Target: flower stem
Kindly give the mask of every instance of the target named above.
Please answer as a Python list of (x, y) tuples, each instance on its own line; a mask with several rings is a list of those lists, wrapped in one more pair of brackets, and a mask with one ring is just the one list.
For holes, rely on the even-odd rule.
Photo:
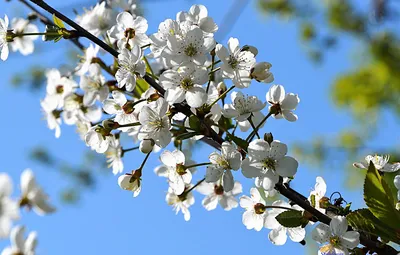
[(143, 56), (143, 58), (145, 62), (146, 66), (149, 70), (153, 78), (155, 77), (153, 76), (155, 76), (151, 66), (147, 58), (145, 57), (147, 56)]
[(202, 163), (186, 166), (185, 165), (185, 169), (194, 168), (194, 167), (203, 166), (212, 165), (212, 163), (210, 162), (205, 162), (207, 163)]
[(134, 147), (126, 149), (122, 149), (122, 152), (123, 154), (127, 152), (132, 151), (139, 149), (139, 146), (135, 147)]
[(249, 135), (246, 139), (247, 142), (251, 142), (254, 137), (256, 133), (264, 123), (272, 114), (270, 111), (264, 118), (256, 127)]
[(225, 95), (231, 91), (235, 87), (234, 85), (231, 87), (223, 93), (213, 102), (208, 106), (211, 107), (218, 102), (221, 98), (225, 97)]
[(214, 65), (212, 63), (211, 65), (207, 67), (207, 69), (210, 68), (212, 69), (213, 67), (214, 66), (222, 61), (220, 60), (216, 61), (215, 60)]
[(134, 123), (124, 124), (120, 124), (119, 123), (118, 128), (125, 127), (130, 127), (139, 126), (142, 124), (140, 122), (136, 122)]
[(251, 118), (252, 118), (253, 115), (251, 115), (248, 119), (249, 122), (253, 129), (253, 130), (257, 136), (258, 138), (259, 139), (260, 139), (260, 135), (258, 133), (258, 131), (257, 131), (255, 126)]
[(298, 210), (291, 208), (289, 208), (281, 206), (265, 206), (266, 209), (271, 209), (269, 208), (274, 209), (272, 208), (278, 209), (282, 209), (294, 211), (298, 211)]
[(146, 156), (143, 161), (141, 165), (138, 170), (142, 170), (149, 157), (151, 153), (150, 151), (147, 155), (146, 153)]
[[(215, 77), (213, 73), (212, 75), (210, 75), (206, 90), (206, 93), (208, 93), (210, 84), (211, 84), (211, 81), (214, 80), (214, 76)], [(214, 68), (215, 62), (215, 54), (212, 54), (212, 59), (211, 70), (215, 69)]]
[(187, 194), (191, 192), (193, 190), (199, 185), (206, 180), (205, 179), (204, 177), (203, 179), (202, 179), (199, 181), (192, 187), (188, 190), (183, 193)]

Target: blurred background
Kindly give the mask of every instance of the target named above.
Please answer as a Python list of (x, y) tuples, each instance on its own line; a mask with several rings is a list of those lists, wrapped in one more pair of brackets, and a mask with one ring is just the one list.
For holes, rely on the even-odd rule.
[[(230, 0), (224, 1), (138, 0), (140, 10), (149, 22), (149, 34), (156, 32), (159, 23), (196, 4), (204, 4), (219, 27), (215, 40), (224, 45), (230, 37), (238, 37), (241, 44), (255, 45), (260, 50), (256, 60), (271, 62), (276, 84), (283, 84), (287, 91), (299, 94), (301, 101), (297, 110), (299, 120), (294, 123), (270, 119), (262, 131), (274, 133), (275, 138), (289, 145), (290, 154), (298, 158), (300, 165), (293, 187), (307, 197), (314, 185), (316, 176), (324, 176), (328, 186), (328, 195), (339, 190), (346, 201), (354, 203), (352, 208), (363, 208), (362, 187), (365, 172), (352, 168), (352, 163), (361, 160), (369, 153), (391, 154), (393, 162), (400, 159), (399, 143), (400, 129), (400, 29), (399, 22), (400, 0)], [(144, 170), (142, 194), (133, 199), (131, 193), (120, 190), (116, 178), (106, 166), (104, 157), (90, 151), (81, 140), (73, 127), (63, 125), (61, 138), (55, 140), (53, 131), (48, 130), (40, 109), (40, 100), (45, 94), (44, 71), (48, 68), (64, 68), (74, 66), (80, 53), (71, 42), (61, 40), (58, 44), (36, 40), (34, 54), (24, 58), (18, 53), (11, 53), (8, 60), (0, 64), (0, 93), (3, 97), (0, 106), (5, 112), (1, 127), (3, 165), (1, 171), (9, 173), (15, 182), (14, 191), (17, 197), (20, 172), (27, 167), (32, 169), (58, 209), (57, 213), (42, 218), (32, 213), (23, 212), (21, 223), (38, 232), (39, 239), (38, 254), (205, 254), (260, 254), (269, 252), (317, 254), (316, 245), (310, 240), (305, 246), (289, 241), (282, 247), (272, 245), (268, 239), (268, 229), (260, 232), (246, 230), (241, 221), (243, 210), (239, 208), (226, 212), (219, 208), (208, 213), (201, 205), (202, 196), (195, 192), (196, 204), (190, 208), (192, 219), (186, 223), (181, 215), (175, 215), (165, 201), (167, 183), (152, 172), (160, 163), (157, 155), (152, 155)], [(96, 4), (96, 1), (71, 1), (48, 0), (49, 4), (70, 17)], [(0, 2), (1, 17), (6, 13), (10, 19), (14, 17), (26, 17), (31, 12), (17, 0)], [(131, 152), (124, 157), (125, 172), (137, 168), (144, 157), (140, 152)], [(212, 149), (198, 145), (192, 152), (193, 160), (204, 163)], [(270, 85), (255, 83), (245, 93), (259, 96), (263, 101)], [(249, 180), (243, 180), (243, 191), (247, 196), (253, 183)], [(200, 168), (194, 178), (195, 182), (203, 177), (206, 169)], [(0, 240), (0, 249), (9, 244), (9, 240)], [(85, 46), (89, 42), (80, 39)]]

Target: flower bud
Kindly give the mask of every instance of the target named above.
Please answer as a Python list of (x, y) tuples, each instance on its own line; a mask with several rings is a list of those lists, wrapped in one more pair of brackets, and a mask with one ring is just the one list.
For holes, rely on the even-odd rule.
[(145, 139), (140, 142), (139, 149), (142, 153), (146, 154), (150, 153), (153, 149), (155, 143), (154, 142), (152, 139)]
[(118, 128), (119, 126), (120, 125), (116, 122), (115, 122), (112, 120), (106, 119), (108, 120), (104, 120), (102, 123), (102, 127), (103, 125), (104, 129), (108, 130), (112, 130)]
[(330, 205), (329, 198), (325, 197), (324, 197), (320, 199), (319, 202), (320, 208), (327, 209)]
[(274, 79), (274, 78), (273, 74), (269, 71), (272, 66), (270, 63), (266, 62), (262, 62), (254, 65), (254, 66), (251, 70), (251, 77), (259, 82), (269, 83), (273, 81)]
[(248, 51), (252, 53), (253, 53), (254, 57), (256, 57), (258, 53), (258, 49), (256, 47), (248, 45), (244, 45), (241, 49), (241, 51)]
[(224, 82), (219, 82), (217, 86), (218, 94), (221, 95), (227, 90), (227, 88)]
[(118, 179), (118, 184), (120, 187), (122, 189), (134, 192), (133, 196), (135, 197), (139, 194), (141, 189), (140, 176), (137, 176), (136, 171), (135, 172), (133, 175), (129, 174), (127, 174), (121, 175)]

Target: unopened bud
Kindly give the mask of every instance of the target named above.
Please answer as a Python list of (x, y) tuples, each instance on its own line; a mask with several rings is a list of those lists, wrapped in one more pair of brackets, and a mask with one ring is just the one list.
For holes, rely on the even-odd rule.
[(258, 49), (256, 47), (248, 45), (244, 45), (241, 49), (241, 51), (251, 51), (249, 52), (253, 53), (254, 56), (257, 56), (258, 52)]
[(320, 199), (319, 202), (320, 208), (327, 209), (329, 206), (330, 205), (329, 198), (325, 197), (324, 197)]
[(155, 143), (154, 142), (152, 139), (145, 139), (140, 142), (139, 149), (142, 153), (146, 154), (150, 153), (153, 149)]
[(132, 195), (135, 197), (139, 194), (141, 189), (140, 176), (138, 176), (135, 174), (123, 174), (125, 175), (121, 175), (118, 179), (118, 185), (119, 185), (121, 189), (127, 190), (135, 193)]
[(105, 120), (102, 123), (102, 127), (103, 125), (104, 129), (109, 130), (117, 129), (119, 126), (119, 124), (118, 123), (113, 121), (114, 120)]
[(272, 143), (274, 139), (272, 133), (265, 133), (264, 136), (264, 140), (267, 141), (271, 146), (271, 142)]
[(227, 89), (227, 88), (224, 82), (219, 82), (217, 86), (217, 88), (219, 95), (222, 95)]
[(153, 93), (155, 94), (150, 95), (148, 99), (149, 102), (151, 102), (155, 101), (160, 98), (160, 95), (157, 93)]
[(262, 62), (254, 65), (254, 66), (251, 70), (251, 77), (259, 82), (269, 83), (273, 81), (274, 80), (274, 76), (273, 75), (270, 71), (270, 69), (272, 66), (270, 63), (266, 62)]

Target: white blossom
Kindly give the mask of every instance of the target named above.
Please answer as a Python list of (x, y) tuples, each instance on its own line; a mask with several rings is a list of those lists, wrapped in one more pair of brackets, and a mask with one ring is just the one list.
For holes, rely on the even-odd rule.
[(273, 117), (277, 119), (285, 118), (287, 120), (293, 122), (298, 119), (297, 115), (293, 113), (297, 106), (300, 101), (298, 95), (291, 93), (285, 94), (285, 88), (281, 85), (273, 85), (267, 93), (266, 98), (269, 104), (271, 104), (270, 109), (270, 113), (273, 106), (275, 113), (274, 111)]
[(60, 73), (57, 69), (51, 69), (46, 72), (47, 81), (47, 85), (46, 90), (47, 93), (45, 101), (48, 103), (50, 108), (54, 108), (63, 107), (64, 103), (64, 98), (74, 92), (77, 87), (77, 85), (75, 81), (66, 77), (62, 77)]
[(123, 174), (125, 175), (121, 175), (118, 179), (118, 183), (120, 187), (120, 188), (133, 192), (133, 197), (137, 197), (139, 194), (141, 190), (141, 184), (140, 177), (136, 177), (131, 174)]
[(3, 61), (7, 60), (9, 53), (8, 42), (7, 37), (9, 21), (9, 20), (6, 14), (3, 21), (3, 19), (0, 18), (0, 44), (1, 58)]
[(160, 83), (166, 90), (164, 97), (169, 104), (179, 103), (183, 102), (185, 99), (190, 107), (194, 107), (196, 108), (201, 106), (205, 103), (207, 99), (207, 95), (205, 89), (201, 86), (208, 81), (207, 69), (204, 67), (196, 67), (193, 65), (186, 65), (178, 67), (178, 70), (168, 70), (163, 73), (160, 77)]
[(266, 205), (259, 192), (256, 188), (251, 188), (250, 193), (251, 197), (244, 195), (240, 198), (240, 206), (247, 210), (243, 213), (242, 220), (243, 224), (245, 225), (247, 229), (256, 229), (254, 230), (259, 231), (264, 227), (265, 221), (268, 215), (268, 211), (266, 209)]
[(166, 114), (168, 110), (168, 103), (162, 98), (156, 99), (156, 101), (142, 107), (139, 116), (139, 120), (142, 126), (140, 128), (138, 136), (139, 140), (149, 139), (153, 139), (156, 145), (164, 148), (170, 143), (172, 135), (169, 130), (171, 126), (169, 118)]
[(47, 195), (43, 191), (42, 187), (37, 184), (33, 173), (31, 169), (25, 169), (21, 175), (20, 183), (22, 195), (22, 200), (21, 204), (27, 205), (33, 209), (38, 215), (43, 215), (55, 212), (56, 209), (49, 203), (49, 199)]
[(236, 196), (242, 192), (242, 185), (236, 181), (233, 186), (233, 188), (229, 191), (225, 190), (223, 186), (216, 183), (211, 183), (203, 182), (195, 189), (200, 193), (206, 196), (202, 201), (202, 204), (206, 210), (210, 211), (216, 209), (218, 202), (224, 210), (228, 211), (238, 206), (238, 202)]
[(173, 152), (165, 150), (161, 153), (160, 158), (161, 162), (166, 166), (166, 171), (165, 175), (168, 176), (169, 184), (175, 194), (180, 195), (184, 192), (186, 185), (191, 183), (192, 178), (192, 174), (189, 169), (185, 169), (185, 156), (182, 152), (178, 150), (174, 150)]
[(119, 8), (120, 9), (124, 11), (130, 12), (133, 16), (134, 14), (134, 13), (137, 8), (136, 0), (107, 0), (107, 2), (111, 9)]
[(160, 23), (158, 29), (158, 31), (150, 36), (151, 43), (150, 48), (151, 52), (148, 56), (154, 58), (159, 58), (164, 51), (164, 50), (167, 46), (168, 38), (171, 36), (176, 36), (181, 34), (180, 26), (179, 26), (178, 22), (175, 21), (171, 19), (166, 19), (166, 20)]
[(18, 203), (10, 198), (13, 190), (13, 184), (11, 179), (8, 174), (4, 173), (0, 173), (0, 238), (7, 238), (10, 233), (12, 225), (12, 221), (19, 219), (19, 207)]
[[(18, 36), (14, 38), (12, 43), (10, 43), (11, 49), (12, 47), (13, 52), (19, 51), (21, 54), (25, 56), (33, 53), (34, 49), (34, 45), (33, 41), (37, 39), (40, 35), (30, 35), (28, 36)], [(38, 27), (36, 25), (29, 23), (29, 20), (26, 20), (22, 18), (14, 18), (11, 23), (11, 27), (13, 28), (15, 34), (36, 33), (40, 32), (39, 31)]]
[[(123, 93), (116, 90), (112, 92), (112, 99), (106, 99), (103, 103), (103, 108), (106, 113), (111, 114), (115, 114), (115, 116), (114, 121), (121, 125), (126, 124), (130, 124), (138, 122), (137, 115), (134, 111), (132, 104), (132, 102), (128, 101)], [(119, 129), (125, 131), (129, 131), (132, 127), (124, 127)]]
[(50, 102), (48, 98), (46, 98), (40, 102), (43, 114), (45, 115), (45, 118), (47, 122), (48, 128), (51, 130), (55, 130), (55, 138), (59, 138), (61, 134), (61, 131), (60, 126), (62, 121), (60, 115), (61, 115), (61, 111), (57, 110), (55, 107), (54, 103)]
[(208, 17), (208, 12), (207, 8), (203, 5), (194, 5), (190, 8), (189, 12), (185, 12), (183, 11), (178, 13), (176, 19), (180, 23), (185, 21), (190, 23), (190, 25), (198, 26), (207, 36), (213, 36), (213, 32), (214, 33), (218, 30), (218, 26), (217, 25), (211, 17)]
[(293, 158), (289, 156), (286, 156), (287, 152), (287, 146), (279, 141), (275, 140), (270, 144), (264, 140), (260, 139), (256, 139), (249, 144), (248, 149), (248, 156), (242, 163), (242, 172), (244, 176), (248, 178), (261, 177), (260, 182), (261, 180), (262, 185), (265, 190), (272, 190), (279, 179), (279, 176), (286, 177), (292, 177), (296, 174), (298, 166), (298, 162)]
[(85, 106), (89, 106), (95, 103), (96, 100), (103, 101), (107, 98), (109, 93), (109, 89), (107, 85), (105, 85), (105, 77), (102, 75), (100, 66), (97, 64), (90, 64), (88, 68), (88, 75), (81, 76), (80, 83), (80, 87), (84, 92), (83, 99), (83, 103)]
[(71, 93), (64, 98), (64, 103), (63, 116), (64, 122), (68, 125), (75, 125), (79, 121), (83, 121), (81, 120), (92, 122), (97, 122), (101, 119), (102, 115), (102, 110), (98, 105), (94, 105), (86, 106), (82, 104), (82, 96), (74, 93)]
[(335, 216), (331, 221), (329, 226), (323, 223), (319, 223), (312, 231), (312, 238), (316, 241), (321, 244), (328, 243), (320, 248), (320, 252), (323, 254), (349, 254), (348, 249), (352, 249), (358, 246), (360, 242), (359, 238), (360, 236), (358, 232), (354, 231), (347, 231), (348, 227), (347, 220), (345, 216)]
[(308, 199), (313, 206), (318, 210), (323, 213), (325, 213), (326, 210), (320, 207), (320, 200), (324, 197), (325, 197), (327, 186), (323, 178), (318, 176), (317, 178), (316, 176), (316, 182), (315, 187), (313, 191), (312, 190)]
[(189, 221), (191, 217), (190, 210), (189, 212), (189, 207), (194, 204), (195, 200), (192, 193), (190, 192), (184, 195), (185, 196), (180, 196), (173, 192), (172, 188), (170, 187), (166, 196), (166, 201), (168, 205), (172, 205), (177, 215), (180, 211), (183, 213), (185, 221)]
[(89, 70), (92, 63), (93, 58), (96, 58), (99, 50), (101, 48), (97, 45), (95, 46), (91, 43), (88, 48), (86, 48), (84, 52), (85, 54), (84, 56), (78, 64), (77, 68), (76, 69), (76, 74), (80, 76), (86, 74)]
[(119, 173), (122, 173), (124, 166), (122, 158), (122, 147), (121, 147), (119, 139), (118, 139), (113, 136), (111, 136), (108, 148), (105, 154), (107, 158), (108, 167), (112, 167), (114, 176), (115, 175)]
[(103, 127), (98, 125), (90, 128), (86, 134), (84, 139), (87, 146), (90, 146), (92, 150), (94, 150), (98, 153), (102, 153), (106, 152), (108, 148), (112, 138), (112, 135)]
[[(287, 210), (279, 208), (274, 208), (270, 210), (265, 222), (265, 227), (272, 230), (269, 233), (269, 240), (275, 245), (285, 245), (288, 235), (293, 242), (301, 242), (305, 237), (306, 233), (305, 229), (300, 226), (299, 227), (289, 228), (283, 226), (275, 219), (278, 215)], [(291, 206), (290, 204), (286, 202), (281, 200), (277, 200), (272, 203), (272, 206), (276, 206), (283, 207), (299, 211), (304, 211), (300, 206), (296, 205)]]
[(234, 179), (231, 170), (237, 170), (240, 168), (242, 159), (241, 153), (238, 151), (234, 145), (228, 142), (223, 142), (221, 146), (221, 154), (214, 152), (210, 154), (209, 159), (213, 165), (208, 165), (205, 180), (207, 182), (218, 182), (221, 178), (222, 182), (223, 189), (227, 192), (231, 191), (234, 187)]
[(201, 66), (205, 64), (206, 58), (206, 54), (210, 52), (213, 48), (215, 44), (214, 39), (209, 37), (204, 37), (202, 30), (197, 27), (195, 27), (190, 30), (182, 37), (172, 36), (168, 37), (167, 45), (169, 49), (164, 51), (164, 56), (169, 64), (173, 66), (190, 63)]
[(124, 48), (118, 56), (118, 61), (119, 67), (117, 72), (115, 76), (118, 82), (118, 87), (121, 88), (125, 86), (127, 91), (133, 91), (136, 85), (136, 81), (138, 77), (143, 77), (146, 72), (146, 67), (145, 63), (142, 59), (142, 55), (143, 53), (140, 47), (136, 46), (129, 50)]
[(37, 233), (35, 232), (30, 232), (27, 238), (25, 239), (24, 237), (25, 227), (21, 226), (17, 226), (12, 229), (10, 236), (11, 246), (6, 247), (2, 252), (1, 255), (35, 255), (35, 251), (37, 244)]
[(218, 44), (215, 51), (218, 57), (223, 63), (221, 67), (223, 79), (224, 78), (232, 79), (234, 85), (238, 88), (245, 88), (249, 87), (251, 82), (250, 71), (256, 60), (255, 59), (254, 54), (249, 51), (245, 50), (241, 50), (238, 39), (234, 38), (230, 38), (228, 42), (228, 49), (222, 45)]
[(232, 104), (225, 104), (222, 114), (227, 118), (234, 118), (239, 121), (244, 121), (248, 119), (254, 111), (255, 112), (259, 111), (264, 108), (266, 104), (262, 102), (255, 96), (247, 96), (246, 98), (242, 92), (232, 92), (231, 95)]
[(389, 155), (384, 156), (374, 155), (367, 155), (365, 158), (365, 162), (355, 163), (353, 165), (354, 167), (364, 169), (368, 169), (369, 164), (372, 160), (372, 162), (377, 170), (383, 172), (395, 172), (399, 170), (400, 168), (400, 162), (394, 163), (393, 164), (389, 163), (388, 164), (390, 157)]
[(259, 62), (261, 63), (256, 63), (251, 69), (251, 77), (259, 82), (270, 83), (274, 81), (274, 77), (272, 73), (271, 74), (270, 69), (272, 66), (270, 63), (266, 62)]
[(147, 45), (150, 41), (146, 33), (148, 28), (148, 24), (146, 19), (140, 16), (135, 17), (128, 12), (123, 12), (118, 14), (117, 19), (116, 17), (117, 24), (112, 27), (108, 32), (109, 37), (114, 41), (117, 41), (118, 46), (120, 49), (136, 47)]
[(106, 7), (106, 2), (105, 1), (96, 4), (93, 8), (89, 10), (85, 10), (85, 12), (83, 15), (77, 16), (76, 20), (78, 24), (87, 30), (92, 34), (96, 36), (105, 35), (106, 32), (111, 26), (115, 17), (112, 10)]

